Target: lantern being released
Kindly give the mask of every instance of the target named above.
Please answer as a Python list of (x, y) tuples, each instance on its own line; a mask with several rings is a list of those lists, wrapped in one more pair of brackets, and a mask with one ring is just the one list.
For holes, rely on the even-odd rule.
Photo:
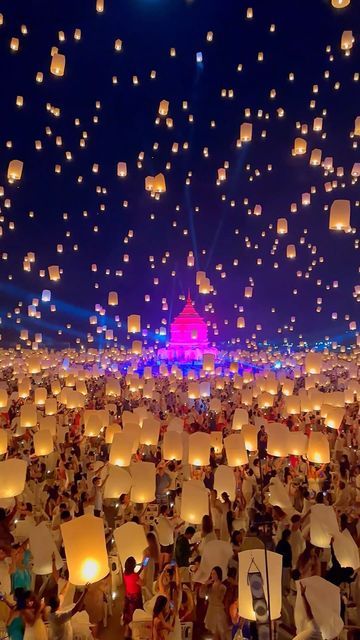
[(181, 505), (181, 518), (186, 522), (193, 524), (200, 524), (204, 515), (209, 515), (209, 500), (208, 493), (202, 482), (195, 480), (188, 480), (183, 483), (183, 487)]
[(148, 544), (143, 526), (133, 522), (128, 522), (115, 529), (114, 534), (115, 541), (120, 561), (123, 568), (128, 557), (134, 557), (137, 564), (141, 564), (144, 554), (145, 549), (147, 548)]
[[(268, 618), (269, 607), (268, 609), (269, 596), (267, 587), (265, 553), (264, 549), (252, 549), (238, 553), (239, 563), (239, 567), (238, 571), (239, 579), (239, 616), (248, 620), (258, 620), (262, 617), (265, 622)], [(271, 620), (275, 620), (279, 618), (281, 614), (281, 604), (282, 556), (276, 553), (269, 551), (267, 552), (269, 588), (270, 594), (270, 616)]]
[(0, 462), (0, 499), (7, 498), (11, 498), (17, 496), (23, 492), (25, 484), (26, 472), (27, 466), (26, 461), (13, 458)]
[(82, 586), (89, 582), (93, 583), (98, 581), (105, 577), (109, 572), (108, 558), (105, 541), (104, 528), (104, 524), (102, 519), (89, 514), (71, 520), (61, 525), (61, 529), (65, 550), (67, 566), (69, 571), (69, 581), (74, 585)]

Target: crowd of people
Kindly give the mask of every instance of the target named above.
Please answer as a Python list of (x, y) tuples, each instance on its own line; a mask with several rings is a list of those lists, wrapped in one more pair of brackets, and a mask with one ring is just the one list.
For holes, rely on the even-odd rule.
[[(9, 400), (0, 415), (1, 427), (8, 433), (8, 448), (2, 459), (19, 458), (27, 461), (27, 476), (23, 493), (11, 500), (0, 501), (0, 616), (5, 637), (15, 640), (72, 640), (74, 632), (100, 639), (110, 616), (117, 617), (115, 637), (136, 638), (156, 640), (177, 640), (212, 636), (216, 640), (258, 639), (258, 621), (244, 618), (239, 607), (239, 552), (251, 550), (274, 551), (282, 557), (281, 616), (279, 622), (289, 638), (296, 636), (294, 611), (296, 600), (302, 600), (306, 616), (300, 630), (309, 638), (322, 638), (321, 629), (310, 601), (306, 579), (317, 576), (340, 588), (341, 618), (346, 625), (360, 626), (360, 584), (357, 567), (344, 566), (339, 560), (333, 536), (327, 549), (316, 546), (311, 542), (311, 515), (314, 505), (331, 506), (340, 532), (345, 532), (358, 547), (360, 538), (360, 433), (359, 404), (354, 393), (353, 402), (346, 404), (340, 429), (327, 429), (319, 410), (286, 415), (283, 392), (279, 383), (271, 408), (260, 408), (254, 396), (251, 406), (242, 404), (242, 389), (235, 387), (231, 376), (223, 377), (221, 385), (212, 380), (210, 396), (189, 400), (187, 379), (175, 381), (167, 377), (155, 377), (153, 398), (144, 398), (141, 388), (132, 391), (126, 376), (120, 377), (120, 393), (115, 397), (106, 396), (106, 376), (87, 376), (83, 408), (70, 409), (59, 402), (56, 415), (57, 427), (53, 453), (45, 457), (36, 455), (33, 438), (39, 427), (23, 428), (19, 418), (22, 405), (34, 401), (34, 392), (40, 382), (32, 375), (28, 397), (19, 397), (17, 382), (10, 367), (2, 371), (1, 388), (7, 392)], [(130, 492), (119, 495), (115, 500), (106, 498), (104, 492), (110, 471), (109, 455), (111, 444), (106, 443), (106, 429), (117, 423), (121, 429), (123, 412), (133, 412), (140, 406), (160, 422), (160, 433), (157, 445), (138, 445), (132, 456), (131, 465), (144, 460), (156, 466), (155, 500), (149, 504), (133, 503)], [(163, 437), (174, 419), (181, 420), (184, 433), (221, 433), (221, 440), (231, 433), (235, 408), (248, 409), (249, 423), (258, 426), (257, 449), (248, 454), (248, 464), (233, 468), (235, 495), (216, 491), (216, 473), (219, 466), (228, 464), (223, 445), (211, 447), (207, 465), (200, 467), (188, 464), (185, 453), (182, 460), (165, 460), (163, 453)], [(103, 519), (109, 562), (109, 573), (102, 580), (79, 588), (69, 582), (66, 553), (62, 537), (62, 525), (87, 513)], [(308, 437), (313, 431), (324, 432), (329, 442), (331, 457), (327, 463), (311, 464), (305, 456), (274, 457), (268, 454), (268, 427), (273, 422), (284, 424), (290, 432), (301, 431)], [(43, 577), (33, 572), (31, 545), (25, 533), (41, 522), (46, 522), (63, 562), (59, 569), (53, 556), (52, 572)], [(146, 542), (141, 563), (130, 555), (122, 565), (118, 563), (113, 531), (129, 521), (144, 527)], [(191, 479), (201, 483), (208, 493), (208, 512), (197, 523), (183, 522), (181, 505), (183, 485)], [(107, 410), (108, 425), (95, 438), (84, 434), (84, 409)], [(228, 544), (229, 554), (225, 563), (210, 565), (206, 546), (218, 541)], [(346, 373), (330, 376), (321, 390), (326, 393), (342, 390), (346, 385)], [(40, 384), (51, 398), (54, 375), (42, 376)], [(304, 375), (295, 380), (294, 395), (304, 386)], [(213, 398), (220, 402), (220, 411), (210, 409)], [(37, 409), (40, 418), (45, 412), (41, 404)]]

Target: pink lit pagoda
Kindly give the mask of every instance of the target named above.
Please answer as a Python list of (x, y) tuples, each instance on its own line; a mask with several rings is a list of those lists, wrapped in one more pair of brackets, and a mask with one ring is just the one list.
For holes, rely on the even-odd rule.
[(196, 310), (190, 296), (189, 292), (185, 306), (180, 314), (174, 320), (171, 324), (170, 331), (170, 342), (167, 348), (159, 350), (159, 356), (162, 359), (175, 360), (185, 362), (202, 360), (204, 353), (210, 353), (217, 354), (217, 348), (209, 347), (208, 332), (206, 323)]

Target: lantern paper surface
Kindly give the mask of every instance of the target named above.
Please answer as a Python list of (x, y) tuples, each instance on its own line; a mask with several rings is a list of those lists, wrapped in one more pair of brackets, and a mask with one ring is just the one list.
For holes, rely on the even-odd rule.
[(144, 504), (153, 501), (155, 498), (155, 479), (156, 471), (154, 463), (148, 462), (139, 462), (130, 466), (131, 477), (132, 475), (131, 502)]
[(310, 540), (312, 545), (322, 548), (329, 548), (330, 544), (331, 538), (339, 534), (339, 529), (335, 512), (332, 506), (328, 506), (323, 504), (315, 504), (311, 506), (310, 519)]
[[(265, 561), (265, 551), (262, 549), (252, 549), (238, 553), (239, 563), (239, 567), (238, 571), (239, 577), (239, 615), (248, 620), (256, 620), (250, 586), (248, 582), (248, 573), (259, 571), (262, 577), (264, 594), (267, 602), (268, 602)], [(281, 604), (282, 600), (281, 593), (282, 569), (282, 556), (274, 552), (268, 551), (268, 572), (270, 592), (270, 601), (271, 619), (275, 620), (279, 618), (281, 614)]]
[(197, 466), (205, 466), (209, 464), (210, 446), (210, 438), (209, 434), (199, 432), (191, 434), (189, 438), (189, 464)]
[(73, 584), (78, 586), (96, 582), (105, 577), (109, 572), (108, 556), (105, 542), (104, 525), (102, 519), (89, 514), (74, 519), (61, 525), (61, 529), (65, 550), (67, 564), (69, 572), (69, 581)]
[(110, 465), (109, 470), (109, 475), (106, 481), (104, 491), (104, 499), (119, 499), (120, 495), (129, 493), (131, 486), (132, 481), (131, 476), (128, 471), (120, 467), (116, 466)]
[(208, 493), (202, 482), (195, 480), (188, 480), (183, 483), (181, 506), (181, 517), (184, 521), (194, 525), (201, 523), (203, 516), (209, 514), (209, 500)]
[(145, 549), (147, 548), (148, 544), (143, 525), (132, 522), (127, 522), (114, 530), (114, 536), (119, 558), (123, 568), (128, 557), (134, 557), (138, 565), (142, 562)]
[(214, 566), (220, 566), (223, 572), (223, 576), (227, 576), (227, 570), (229, 561), (233, 554), (232, 545), (228, 542), (220, 540), (211, 540), (204, 545), (199, 568), (193, 576), (193, 581), (203, 584), (207, 581)]
[(181, 460), (183, 453), (183, 444), (182, 435), (176, 431), (168, 431), (164, 434), (163, 443), (163, 456), (165, 460)]
[[(339, 588), (328, 581), (318, 576), (311, 577), (302, 579), (301, 582), (306, 589), (306, 597), (309, 603), (314, 619), (319, 626), (322, 636), (326, 640), (332, 640), (339, 635), (344, 625), (340, 615), (340, 592)], [(297, 634), (308, 628), (308, 616), (306, 612), (300, 590), (300, 581), (296, 581), (297, 593), (294, 612)]]
[(5, 498), (11, 498), (17, 496), (23, 492), (25, 484), (27, 465), (25, 461), (13, 458), (0, 462), (0, 499)]
[(32, 556), (33, 565), (32, 570), (36, 575), (46, 575), (52, 573), (52, 555), (55, 554), (55, 564), (57, 569), (60, 569), (63, 565), (63, 561), (60, 555), (50, 530), (45, 522), (41, 522), (38, 526), (34, 526), (30, 529), (29, 542), (30, 549)]
[(236, 493), (236, 486), (235, 477), (233, 469), (228, 466), (224, 465), (220, 465), (215, 469), (214, 480), (214, 488), (217, 492), (219, 497), (223, 492), (227, 493), (231, 501), (234, 501)]

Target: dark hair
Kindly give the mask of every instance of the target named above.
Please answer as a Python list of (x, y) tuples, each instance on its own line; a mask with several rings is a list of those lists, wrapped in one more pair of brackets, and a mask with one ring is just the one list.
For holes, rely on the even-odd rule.
[(155, 603), (153, 610), (153, 619), (161, 613), (164, 609), (167, 603), (167, 597), (163, 595), (159, 595), (156, 600)]
[(287, 541), (289, 538), (291, 534), (291, 530), (289, 529), (284, 529), (282, 533), (281, 539)]
[(60, 603), (60, 601), (57, 595), (53, 595), (48, 598), (48, 606), (50, 607), (51, 611), (52, 612), (56, 612), (59, 607)]
[(221, 583), (223, 578), (223, 573), (221, 567), (217, 566), (216, 566), (212, 569), (217, 575), (217, 576)]
[(71, 518), (71, 516), (70, 511), (66, 509), (67, 510), (62, 511), (60, 515), (60, 519), (63, 520), (67, 520), (65, 519)]
[(167, 508), (168, 508), (166, 504), (162, 504), (164, 505), (161, 505), (160, 510), (160, 514), (162, 515), (166, 513), (167, 512)]
[(213, 532), (213, 524), (212, 519), (210, 515), (204, 515), (202, 519), (202, 532), (205, 536)]
[(189, 535), (193, 536), (195, 534), (196, 530), (193, 526), (188, 526), (185, 531), (185, 535)]
[(136, 561), (134, 557), (132, 556), (131, 556), (126, 559), (124, 567), (124, 573), (128, 575), (134, 573), (134, 572), (136, 565)]
[(228, 566), (227, 577), (230, 578), (236, 578), (237, 572), (237, 571), (236, 567), (230, 566), (229, 568)]

